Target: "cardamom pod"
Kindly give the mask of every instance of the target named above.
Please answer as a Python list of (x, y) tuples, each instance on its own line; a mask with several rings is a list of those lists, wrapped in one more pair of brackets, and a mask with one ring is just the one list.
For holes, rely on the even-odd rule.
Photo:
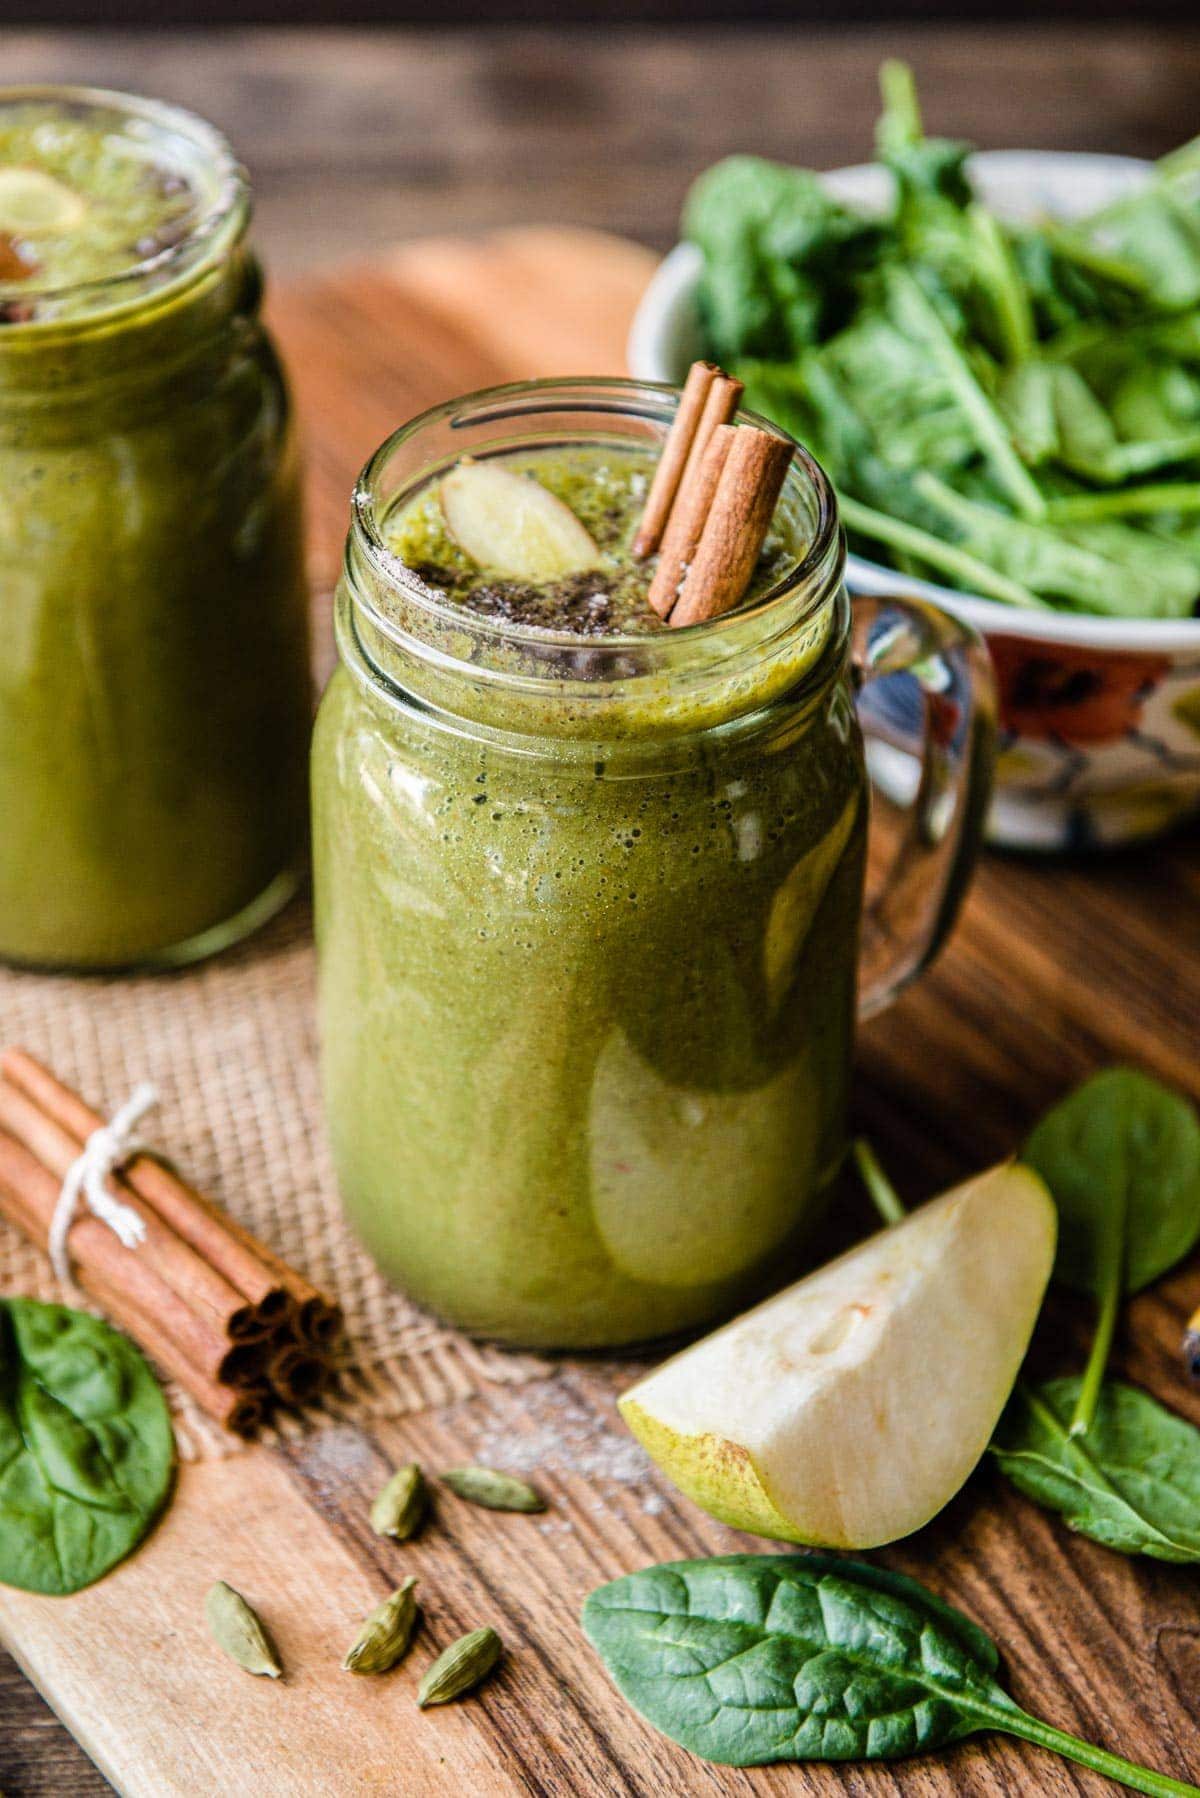
[(241, 1595), (224, 1581), (216, 1581), (205, 1597), (205, 1612), (211, 1634), (219, 1646), (243, 1669), (253, 1674), (279, 1678), (283, 1671), (278, 1654), (258, 1616)]
[(494, 1510), (536, 1513), (546, 1509), (546, 1502), (533, 1486), (515, 1476), (480, 1467), (473, 1466), (444, 1472), (441, 1476), (444, 1483), (459, 1496), (473, 1503)]
[(411, 1642), (418, 1622), (418, 1609), (414, 1594), (416, 1579), (410, 1575), (403, 1584), (367, 1616), (342, 1663), (342, 1669), (361, 1674), (385, 1673), (403, 1657)]
[(370, 1521), (375, 1532), (398, 1540), (406, 1540), (415, 1534), (426, 1511), (428, 1494), (420, 1465), (413, 1461), (396, 1471), (383, 1487), (371, 1508)]
[(463, 1636), (447, 1647), (428, 1670), (420, 1682), (417, 1701), (420, 1708), (448, 1702), (478, 1686), (495, 1668), (503, 1652), (503, 1645), (497, 1632), (490, 1627), (483, 1627)]

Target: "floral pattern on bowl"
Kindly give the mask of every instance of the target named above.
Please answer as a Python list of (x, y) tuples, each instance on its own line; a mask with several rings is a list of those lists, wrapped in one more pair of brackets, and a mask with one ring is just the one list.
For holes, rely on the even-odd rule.
[(990, 634), (989, 644), (997, 674), (1000, 710), (1000, 734), (992, 838), (1019, 846), (1086, 848), (1156, 833), (1177, 821), (1200, 801), (1200, 646), (1191, 662), (1160, 655), (1056, 643), (1014, 635)]

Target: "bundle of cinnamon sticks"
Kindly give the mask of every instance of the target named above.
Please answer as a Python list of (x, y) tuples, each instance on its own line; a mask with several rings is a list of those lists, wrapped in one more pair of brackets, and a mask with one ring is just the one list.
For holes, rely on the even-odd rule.
[[(334, 1377), (332, 1358), (341, 1338), (341, 1309), (164, 1163), (144, 1153), (137, 1155), (109, 1179), (110, 1191), (141, 1218), (145, 1237), (136, 1247), (127, 1247), (107, 1225), (81, 1205), (66, 1239), (75, 1279), (216, 1422), (241, 1435), (253, 1435), (277, 1404), (304, 1405), (318, 1398)], [(44, 1251), (65, 1178), (103, 1118), (44, 1066), (19, 1048), (0, 1052), (0, 1212)]]
[(744, 386), (713, 364), (699, 360), (692, 365), (654, 477), (633, 546), (633, 555), (642, 560), (658, 551), (659, 559), (648, 594), (651, 605), (674, 628), (718, 617), (738, 604), (744, 595), (767, 534), (795, 446), (786, 437), (751, 426), (732, 425)]

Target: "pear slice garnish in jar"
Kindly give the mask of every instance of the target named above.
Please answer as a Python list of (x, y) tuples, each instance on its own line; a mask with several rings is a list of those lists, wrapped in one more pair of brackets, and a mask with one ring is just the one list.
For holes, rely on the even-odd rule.
[(467, 458), (461, 461), (440, 480), (440, 500), (447, 527), (460, 548), (483, 569), (511, 579), (541, 582), (597, 567), (601, 554), (593, 538), (570, 508), (533, 477), (517, 473), (493, 461), (477, 461)]
[(22, 237), (65, 235), (78, 227), (86, 212), (86, 203), (78, 193), (43, 170), (22, 166), (0, 167), (0, 231)]

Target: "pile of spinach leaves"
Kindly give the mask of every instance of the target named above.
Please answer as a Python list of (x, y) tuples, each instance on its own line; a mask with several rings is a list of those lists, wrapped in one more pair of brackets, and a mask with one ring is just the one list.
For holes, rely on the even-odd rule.
[(894, 179), (895, 207), (883, 220), (863, 216), (834, 200), (815, 175), (742, 155), (724, 160), (698, 179), (687, 201), (682, 228), (703, 253), (699, 302), (707, 352), (746, 382), (747, 404), (773, 418), (811, 447), (834, 480), (853, 547), (900, 570), (1018, 606), (1137, 618), (1182, 618), (1195, 613), (1200, 595), (1200, 138), (1161, 161), (1147, 187), (1076, 223), (1004, 224), (976, 200), (967, 171), (968, 144), (924, 136), (910, 71), (892, 62), (881, 73), (884, 102), (876, 152)]

